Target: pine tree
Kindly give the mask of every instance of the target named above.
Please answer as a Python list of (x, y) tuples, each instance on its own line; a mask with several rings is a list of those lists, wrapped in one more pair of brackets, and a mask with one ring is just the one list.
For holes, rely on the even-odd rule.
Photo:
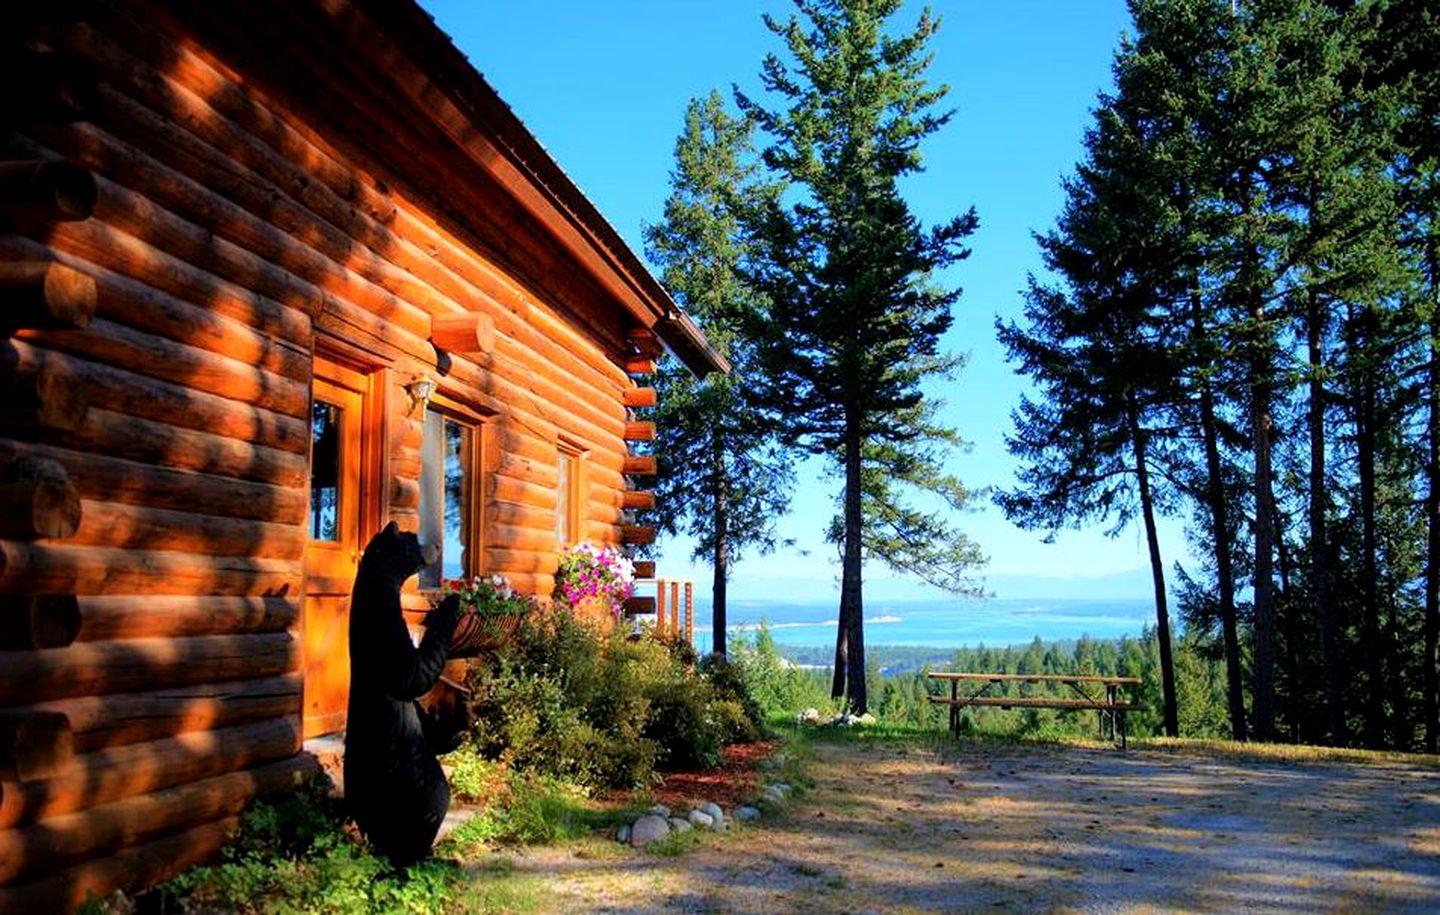
[(926, 231), (899, 194), (898, 180), (920, 168), (919, 142), (945, 125), (951, 114), (934, 111), (948, 89), (926, 85), (927, 45), (940, 22), (926, 9), (912, 31), (892, 35), (888, 27), (902, 0), (796, 0), (798, 14), (783, 22), (767, 16), (766, 26), (785, 42), (792, 64), (771, 53), (763, 64), (762, 84), (778, 108), (737, 91), (737, 101), (771, 139), (763, 161), (789, 188), (757, 226), (767, 248), (756, 280), (770, 306), (757, 325), (758, 352), (767, 378), (767, 401), (782, 419), (788, 440), (834, 463), (844, 480), (837, 523), (830, 528), (843, 560), (833, 688), (858, 714), (866, 709), (862, 566), (866, 555), (955, 591), (970, 587), (968, 572), (981, 562), (977, 547), (950, 527), (942, 513), (916, 511), (902, 499), (907, 490), (935, 494), (949, 509), (964, 507), (969, 493), (943, 469), (943, 448), (959, 443), (954, 432), (936, 422), (934, 405), (921, 393), (922, 382), (947, 375), (959, 364), (938, 349), (960, 292), (935, 285), (935, 273), (968, 255), (961, 243), (978, 225), (973, 210)]
[(1391, 0), (1364, 5), (1375, 23), (1366, 45), (1367, 85), (1377, 84), (1398, 90), (1403, 119), (1396, 127), (1395, 173), (1399, 176), (1401, 205), (1397, 241), (1410, 260), (1411, 280), (1401, 297), (1403, 307), (1420, 322), (1424, 352), (1419, 356), (1423, 371), (1420, 389), (1423, 478), (1421, 483), (1426, 529), (1426, 553), (1423, 586), (1422, 713), (1425, 749), (1432, 753), (1440, 749), (1440, 70), (1434, 63), (1440, 56), (1440, 12), (1430, 0)]
[(755, 373), (754, 350), (742, 332), (750, 314), (760, 307), (756, 291), (744, 280), (743, 269), (754, 251), (743, 230), (742, 212), (772, 191), (759, 182), (753, 156), (751, 123), (729, 115), (718, 91), (687, 106), (684, 130), (676, 143), (676, 164), (663, 224), (646, 227), (648, 256), (661, 267), (663, 283), (701, 326), (710, 342), (732, 364), (729, 375), (695, 379), (671, 360), (665, 359), (657, 376), (657, 500), (666, 507), (662, 527), (671, 534), (682, 529), (695, 540), (694, 559), (708, 560), (712, 568), (713, 652), (726, 653), (727, 583), (732, 567), (746, 547), (768, 552), (778, 544), (775, 521), (787, 511), (793, 476), (790, 460), (750, 395)]
[(1009, 518), (1023, 527), (1050, 530), (1097, 519), (1112, 522), (1111, 534), (1118, 534), (1139, 515), (1149, 549), (1160, 651), (1165, 732), (1178, 737), (1178, 718), (1171, 652), (1167, 594), (1156, 516), (1172, 504), (1171, 493), (1155, 477), (1156, 444), (1165, 442), (1167, 430), (1152, 428), (1173, 394), (1163, 329), (1155, 320), (1154, 306), (1162, 294), (1152, 283), (1169, 283), (1168, 276), (1149, 269), (1170, 259), (1153, 244), (1164, 239), (1165, 209), (1144, 141), (1145, 129), (1114, 99), (1104, 99), (1094, 126), (1086, 133), (1087, 159), (1067, 186), (1067, 204), (1055, 230), (1039, 238), (1047, 267), (1064, 281), (1064, 287), (1047, 286), (1032, 278), (1027, 296), (1026, 327), (999, 322), (997, 331), (1010, 356), (1041, 390), (1043, 401), (1023, 397), (1006, 447), (1024, 462), (1017, 471), (1020, 487), (995, 497)]

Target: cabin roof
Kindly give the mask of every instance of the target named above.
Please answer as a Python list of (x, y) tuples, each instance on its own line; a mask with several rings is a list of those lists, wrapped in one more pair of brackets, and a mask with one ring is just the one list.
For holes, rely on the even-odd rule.
[[(708, 341), (693, 320), (681, 309), (625, 241), (463, 53), (415, 0), (321, 0), (320, 6), (332, 17), (343, 18), (356, 13), (384, 27), (385, 37), (405, 48), (409, 62), (420, 68), (454, 110), (441, 111), (437, 105), (427, 109), (441, 127), (485, 167), (498, 175), (518, 201), (540, 219), (636, 320), (653, 332), (696, 376), (729, 371), (729, 363)], [(529, 189), (505, 178), (523, 177)], [(457, 111), (467, 123), (457, 123), (453, 116)]]

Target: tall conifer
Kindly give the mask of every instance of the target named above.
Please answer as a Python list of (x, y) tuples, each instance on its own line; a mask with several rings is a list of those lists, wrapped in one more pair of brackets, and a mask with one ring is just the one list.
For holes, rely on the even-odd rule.
[(975, 545), (951, 528), (943, 513), (914, 510), (903, 498), (907, 490), (933, 494), (950, 510), (965, 506), (969, 493), (944, 467), (944, 446), (958, 444), (955, 432), (939, 424), (921, 383), (947, 375), (959, 363), (939, 350), (960, 291), (937, 286), (935, 273), (967, 256), (963, 241), (978, 225), (973, 210), (925, 230), (900, 195), (897, 181), (920, 168), (919, 142), (945, 125), (951, 113), (935, 111), (948, 89), (926, 84), (927, 46), (940, 22), (926, 9), (912, 31), (897, 35), (889, 28), (902, 0), (795, 0), (798, 14), (783, 22), (766, 16), (766, 25), (784, 41), (791, 63), (771, 53), (763, 64), (762, 83), (777, 108), (737, 91), (737, 101), (771, 139), (763, 160), (789, 188), (758, 226), (767, 251), (756, 277), (770, 308), (757, 324), (759, 355), (767, 373), (768, 401), (782, 419), (789, 440), (832, 462), (845, 482), (832, 535), (842, 551), (842, 579), (833, 689), (857, 714), (866, 710), (862, 566), (867, 555), (954, 591), (972, 587), (968, 574), (982, 560)]
[(754, 250), (744, 231), (742, 214), (775, 190), (761, 182), (753, 155), (752, 124), (727, 113), (722, 95), (714, 93), (687, 106), (684, 129), (676, 143), (673, 191), (666, 203), (663, 223), (646, 227), (647, 253), (661, 269), (664, 283), (702, 327), (710, 342), (731, 362), (731, 374), (696, 380), (671, 360), (665, 360), (657, 377), (657, 500), (663, 507), (662, 526), (672, 533), (682, 529), (695, 540), (694, 559), (708, 561), (712, 569), (713, 651), (726, 653), (727, 585), (732, 567), (747, 547), (767, 552), (777, 546), (776, 520), (786, 512), (794, 473), (787, 455), (751, 395), (756, 373), (754, 350), (742, 330), (761, 303), (742, 273)]

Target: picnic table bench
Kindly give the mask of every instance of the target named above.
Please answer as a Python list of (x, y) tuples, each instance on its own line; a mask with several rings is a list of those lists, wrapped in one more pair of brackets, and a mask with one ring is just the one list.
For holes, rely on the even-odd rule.
[[(1120, 690), (1122, 686), (1136, 686), (1142, 682), (1140, 678), (1132, 677), (1077, 675), (996, 674), (930, 671), (929, 678), (950, 682), (950, 696), (929, 696), (931, 703), (949, 705), (949, 729), (952, 736), (959, 736), (960, 712), (967, 707), (987, 706), (1003, 708), (1048, 708), (1064, 710), (1096, 710), (1099, 715), (1100, 733), (1118, 742), (1122, 749), (1126, 746), (1125, 713), (1145, 707), (1121, 697)], [(1071, 697), (1029, 697), (990, 694), (992, 688), (1015, 682), (1026, 683), (1058, 683), (1069, 687), (1075, 695)], [(972, 690), (967, 685), (967, 692), (961, 693), (961, 683), (979, 686)]]

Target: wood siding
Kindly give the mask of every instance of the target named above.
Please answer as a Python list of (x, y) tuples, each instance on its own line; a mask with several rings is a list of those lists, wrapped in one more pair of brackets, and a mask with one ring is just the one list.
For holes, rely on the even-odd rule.
[[(163, 4), (101, 3), (84, 21), (40, 23), (26, 30), (25, 65), (79, 75), (58, 85), (36, 77), (33, 105), (7, 125), (0, 182), (0, 289), (9, 305), (0, 379), (12, 393), (0, 418), (0, 497), (32, 514), (0, 535), (0, 911), (74, 907), (88, 894), (152, 882), (204, 857), (235, 829), (237, 813), (254, 797), (289, 787), (315, 764), (299, 752), (312, 382), (317, 351), (370, 379), (375, 446), (362, 538), (391, 517), (410, 530), (418, 526), (421, 424), (402, 386), (420, 375), (438, 380), (440, 394), (483, 420), (481, 568), (545, 599), (553, 587), (558, 446), (580, 450), (584, 468), (580, 535), (606, 544), (650, 536), (631, 515), (654, 501), (630, 492), (628, 472), (647, 472), (626, 443), (654, 435), (633, 411), (654, 403), (625, 369), (636, 321), (596, 272), (516, 201), (536, 189), (505, 186), (484, 175), (420, 112), (398, 110), (397, 74), (371, 61), (365, 81), (349, 85), (344, 30), (324, 41), (304, 34), (307, 13), (295, 13), (293, 42), (265, 70), (242, 48), (216, 47), (212, 23), (177, 21)], [(71, 162), (64, 188), (34, 177), (35, 162)], [(431, 340), (437, 338), (466, 352), (443, 353)], [(306, 4), (276, 4), (276, 19)]]

